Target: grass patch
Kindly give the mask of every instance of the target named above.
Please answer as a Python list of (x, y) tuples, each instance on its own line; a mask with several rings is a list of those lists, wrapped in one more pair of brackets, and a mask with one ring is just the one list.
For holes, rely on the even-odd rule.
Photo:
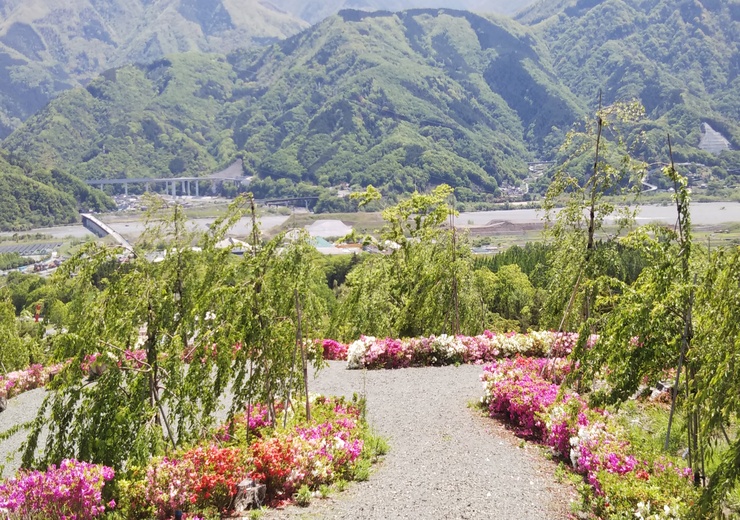
[(304, 484), (298, 491), (295, 496), (295, 504), (301, 507), (306, 507), (310, 505), (312, 498), (312, 493), (308, 485)]
[(357, 463), (355, 467), (353, 476), (354, 480), (362, 482), (368, 480), (370, 475), (371, 461), (367, 459), (360, 459)]

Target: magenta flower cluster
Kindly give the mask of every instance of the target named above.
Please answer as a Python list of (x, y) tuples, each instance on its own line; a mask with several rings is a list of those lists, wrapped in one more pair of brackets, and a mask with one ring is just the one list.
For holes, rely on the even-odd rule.
[(115, 507), (115, 502), (103, 503), (102, 492), (105, 483), (114, 477), (114, 471), (108, 467), (67, 459), (58, 466), (52, 465), (45, 472), (35, 471), (20, 471), (16, 477), (0, 483), (0, 511), (4, 509), (11, 514), (11, 518), (44, 518), (66, 520), (84, 520), (96, 518), (107, 510)]
[(344, 417), (328, 421), (306, 428), (296, 428), (296, 433), (300, 440), (296, 445), (302, 447), (300, 454), (296, 456), (291, 478), (295, 490), (305, 483), (314, 488), (323, 483), (331, 483), (336, 477), (337, 473), (346, 474), (360, 456), (364, 445), (363, 441), (359, 436), (359, 431), (357, 421), (349, 417)]
[[(250, 435), (261, 436), (261, 429), (271, 427), (270, 411), (267, 405), (260, 403), (247, 405), (247, 412), (239, 413), (230, 421), (225, 423), (218, 428), (216, 434), (216, 438), (220, 441), (227, 442), (233, 439), (231, 432), (241, 428), (248, 428)], [(282, 413), (283, 409), (283, 402), (276, 402), (274, 406), (276, 415)]]
[(346, 360), (348, 347), (347, 345), (336, 341), (331, 339), (326, 339), (322, 341), (323, 354), (323, 358), (327, 360)]
[(549, 445), (558, 456), (571, 464), (575, 471), (583, 475), (597, 495), (603, 493), (599, 477), (600, 472), (629, 476), (642, 480), (649, 480), (652, 476), (669, 468), (682, 477), (690, 477), (690, 471), (676, 466), (672, 463), (664, 464), (641, 460), (634, 456), (630, 443), (624, 440), (624, 433), (620, 427), (606, 411), (590, 408), (578, 394), (561, 389), (559, 384), (569, 369), (568, 361), (561, 359), (538, 359), (517, 357), (513, 359), (502, 359), (485, 366), (481, 377), (485, 390), (484, 400), (492, 416), (503, 417), (515, 427), (520, 435)]
[(10, 398), (29, 390), (45, 386), (52, 377), (59, 373), (65, 364), (60, 363), (45, 367), (40, 364), (34, 364), (24, 370), (12, 372), (0, 377), (0, 397)]
[[(570, 369), (570, 365), (566, 360), (558, 358), (552, 359), (516, 357), (512, 359), (502, 359), (484, 367), (484, 372), (481, 378), (486, 389), (486, 398), (491, 414), (502, 414), (517, 427), (520, 435), (538, 440), (547, 438), (549, 434), (544, 414), (557, 400), (560, 386), (545, 378), (546, 375), (560, 381)], [(570, 431), (558, 432), (558, 444), (570, 442)], [(566, 400), (578, 397), (573, 394), (565, 395)]]

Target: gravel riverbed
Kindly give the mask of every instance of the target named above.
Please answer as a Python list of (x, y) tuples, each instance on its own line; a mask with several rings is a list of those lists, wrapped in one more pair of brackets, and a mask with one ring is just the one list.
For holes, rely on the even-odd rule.
[[(367, 482), (353, 483), (342, 493), (334, 492), (327, 500), (315, 499), (308, 508), (290, 507), (269, 512), (262, 518), (420, 519), (488, 519), (547, 520), (567, 518), (568, 503), (573, 491), (554, 479), (554, 464), (544, 460), (539, 448), (523, 444), (498, 423), (484, 417), (472, 406), (483, 393), (479, 378), (481, 367), (472, 365), (375, 371), (347, 370), (345, 362), (332, 362), (311, 382), (309, 390), (327, 395), (366, 395), (368, 421), (376, 432), (387, 439), (391, 450), (373, 470)], [(0, 414), (0, 432), (33, 418), (44, 396), (44, 390), (33, 390), (10, 400), (8, 410)], [(20, 434), (0, 443), (0, 454), (4, 456), (19, 447), (25, 435)], [(19, 464), (15, 457), (6, 467), (5, 476)]]

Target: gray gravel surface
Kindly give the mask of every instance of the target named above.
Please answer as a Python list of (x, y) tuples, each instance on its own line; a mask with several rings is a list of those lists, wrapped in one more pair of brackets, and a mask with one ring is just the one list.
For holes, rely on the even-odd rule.
[[(545, 520), (566, 518), (570, 489), (555, 482), (553, 475), (554, 466), (544, 460), (537, 447), (525, 446), (496, 422), (484, 417), (472, 405), (482, 396), (481, 367), (466, 365), (454, 367), (369, 371), (347, 370), (345, 362), (332, 362), (311, 384), (309, 390), (327, 395), (366, 395), (368, 420), (377, 433), (386, 438), (390, 446), (388, 455), (373, 469), (369, 481), (353, 484), (345, 491), (324, 500), (315, 499), (309, 508), (289, 507), (267, 513), (264, 518), (420, 519), (494, 519)], [(33, 390), (10, 400), (8, 410), (0, 414), (0, 431), (33, 418), (44, 395), (44, 390)], [(0, 455), (18, 448), (25, 437), (22, 433), (0, 444)], [(6, 474), (18, 464), (18, 458), (6, 468)]]
[[(8, 408), (0, 414), (0, 433), (4, 432), (15, 425), (26, 423), (34, 419), (46, 393), (43, 389), (35, 389), (8, 400)], [(1, 477), (12, 476), (20, 464), (20, 455), (16, 453), (25, 439), (27, 434), (24, 430), (0, 443), (0, 466), (5, 466)]]
[(344, 493), (336, 493), (326, 500), (317, 499), (306, 509), (293, 506), (269, 513), (266, 518), (419, 519), (501, 519), (538, 520), (566, 518), (570, 490), (554, 481), (552, 464), (545, 462), (537, 448), (519, 448), (520, 442), (494, 421), (484, 417), (471, 405), (479, 399), (483, 392), (479, 377), (482, 368), (475, 366), (369, 371), (345, 370), (345, 363), (332, 362), (329, 369), (322, 371), (309, 390), (328, 395), (366, 394), (369, 423), (388, 440), (390, 451), (383, 461), (376, 466), (368, 482), (352, 484)]

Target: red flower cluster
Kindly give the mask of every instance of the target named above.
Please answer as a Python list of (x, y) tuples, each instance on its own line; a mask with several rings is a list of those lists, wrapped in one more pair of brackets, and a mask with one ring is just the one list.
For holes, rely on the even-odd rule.
[(185, 464), (191, 464), (199, 470), (191, 483), (189, 502), (193, 504), (206, 504), (214, 502), (224, 507), (228, 506), (231, 496), (236, 493), (237, 485), (244, 479), (246, 472), (244, 468), (244, 458), (242, 452), (237, 448), (220, 448), (214, 445), (209, 445), (205, 447), (200, 446), (188, 451), (183, 455), (182, 460)]
[(198, 446), (181, 454), (179, 458), (164, 458), (153, 461), (147, 470), (147, 484), (145, 494), (145, 502), (155, 506), (159, 519), (171, 518), (175, 510), (193, 507), (206, 507), (212, 505), (220, 509), (227, 509), (238, 484), (247, 476), (247, 464), (243, 452), (236, 447), (224, 448), (212, 444), (204, 446)]
[(251, 473), (251, 477), (265, 484), (271, 494), (289, 496), (295, 491), (295, 486), (288, 483), (292, 471), (296, 465), (296, 458), (300, 448), (295, 441), (295, 437), (291, 436), (275, 437), (257, 441), (251, 447), (254, 469)]
[(252, 407), (249, 420), (250, 431), (257, 426), (259, 434), (246, 438), (243, 431), (247, 426), (246, 414), (237, 415), (233, 429), (235, 435), (231, 436), (228, 428), (223, 427), (215, 432), (217, 441), (225, 445), (213, 443), (202, 444), (169, 457), (153, 459), (141, 475), (126, 486), (127, 495), (122, 497), (137, 517), (168, 519), (177, 510), (199, 512), (215, 507), (223, 513), (228, 508), (240, 482), (248, 477), (267, 485), (267, 501), (285, 500), (304, 484), (314, 487), (351, 475), (363, 448), (360, 411), (356, 406), (341, 399), (317, 397), (313, 407), (314, 422), (295, 424), (287, 429), (274, 429), (269, 426), (269, 414), (266, 406), (257, 403)]

